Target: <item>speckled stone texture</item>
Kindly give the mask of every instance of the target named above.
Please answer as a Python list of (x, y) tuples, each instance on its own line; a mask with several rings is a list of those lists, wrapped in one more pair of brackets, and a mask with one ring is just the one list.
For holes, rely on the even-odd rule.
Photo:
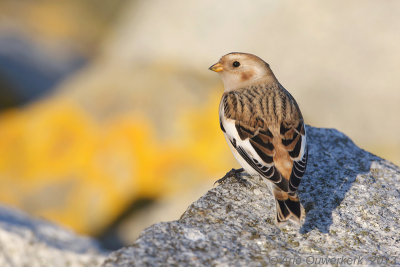
[(307, 213), (303, 225), (299, 226), (290, 223), (280, 228), (275, 225), (275, 204), (265, 181), (257, 177), (246, 177), (252, 186), (245, 187), (232, 178), (212, 189), (189, 207), (179, 220), (156, 224), (146, 229), (135, 243), (110, 254), (103, 266), (235, 266), (263, 266), (273, 264), (293, 265), (326, 264), (354, 265), (400, 264), (400, 168), (357, 147), (348, 137), (336, 130), (307, 127), (309, 147), (309, 160), (306, 174), (299, 188), (300, 199)]

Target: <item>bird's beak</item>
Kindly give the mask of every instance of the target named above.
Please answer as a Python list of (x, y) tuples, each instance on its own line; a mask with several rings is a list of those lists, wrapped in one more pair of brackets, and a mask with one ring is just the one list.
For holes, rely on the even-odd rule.
[(215, 64), (210, 67), (209, 70), (216, 71), (214, 72), (219, 72), (223, 71), (223, 67), (221, 63), (219, 63), (219, 62)]

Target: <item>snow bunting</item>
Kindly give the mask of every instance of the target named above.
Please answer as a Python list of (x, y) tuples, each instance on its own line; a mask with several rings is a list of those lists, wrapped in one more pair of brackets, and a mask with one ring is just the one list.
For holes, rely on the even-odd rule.
[(245, 170), (250, 176), (258, 175), (268, 180), (272, 192), (276, 200), (277, 222), (280, 223), (289, 220), (300, 223), (304, 211), (300, 203), (297, 193), (297, 189), (305, 172), (308, 158), (305, 126), (301, 112), (295, 100), (291, 95), (278, 81), (267, 63), (255, 55), (244, 53), (229, 53), (221, 58), (218, 63), (211, 66), (210, 70), (219, 73), (224, 85), (224, 91), (219, 110), (220, 126), (231, 149), (236, 159), (243, 168), (238, 170), (233, 169), (217, 182), (221, 182), (232, 175), (242, 182), (246, 181), (238, 175)]

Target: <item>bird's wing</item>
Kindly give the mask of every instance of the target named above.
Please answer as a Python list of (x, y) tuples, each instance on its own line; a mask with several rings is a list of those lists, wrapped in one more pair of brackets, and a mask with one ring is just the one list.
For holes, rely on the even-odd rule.
[(233, 114), (228, 111), (229, 105), (224, 104), (224, 97), (221, 102), (220, 117), (221, 128), (232, 145), (244, 160), (258, 173), (272, 182), (283, 191), (288, 193), (295, 192), (305, 171), (307, 159), (306, 139), (304, 123), (302, 118), (298, 119), (296, 124), (291, 121), (288, 125), (285, 121), (281, 123), (279, 133), (273, 133), (263, 117), (249, 116), (249, 120), (244, 119), (243, 116), (225, 116), (225, 114)]
[(306, 170), (308, 155), (307, 143), (305, 125), (302, 119), (298, 121), (297, 126), (292, 126), (286, 127), (283, 122), (280, 127), (280, 136), (282, 144), (285, 149), (288, 153), (291, 160), (293, 161), (289, 179), (289, 192), (296, 192), (302, 178)]

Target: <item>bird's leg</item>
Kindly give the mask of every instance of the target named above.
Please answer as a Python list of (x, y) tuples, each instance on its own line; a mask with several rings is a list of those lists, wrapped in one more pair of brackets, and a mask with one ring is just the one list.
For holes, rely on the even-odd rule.
[(216, 183), (220, 184), (222, 183), (228, 178), (232, 176), (240, 183), (246, 186), (250, 184), (249, 183), (246, 179), (242, 178), (240, 174), (245, 170), (243, 168), (237, 169), (232, 168), (230, 171), (225, 174), (225, 176), (217, 180), (214, 184), (215, 185)]

